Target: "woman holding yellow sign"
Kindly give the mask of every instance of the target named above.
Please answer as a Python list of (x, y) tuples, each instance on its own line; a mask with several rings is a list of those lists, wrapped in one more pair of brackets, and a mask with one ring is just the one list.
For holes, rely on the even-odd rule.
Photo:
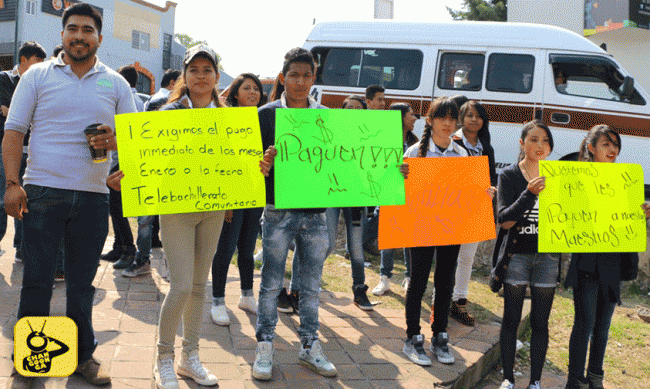
[[(588, 345), (589, 347), (589, 361), (586, 378), (590, 389), (603, 389), (603, 363), (611, 321), (616, 304), (620, 304), (620, 281), (628, 281), (636, 278), (638, 269), (638, 253), (573, 253), (565, 283), (566, 287), (573, 286), (575, 317), (569, 344), (569, 370), (566, 389), (579, 389), (585, 378), (584, 374)], [(597, 125), (590, 130), (580, 146), (579, 161), (614, 163), (621, 150), (621, 139), (618, 133), (606, 125)], [(650, 204), (645, 202), (642, 206), (646, 219), (650, 218)]]

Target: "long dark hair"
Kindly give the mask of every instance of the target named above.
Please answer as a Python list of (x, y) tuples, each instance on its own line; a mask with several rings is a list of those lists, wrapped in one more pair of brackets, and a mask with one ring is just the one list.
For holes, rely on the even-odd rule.
[(271, 102), (275, 101), (280, 99), (282, 94), (284, 91), (284, 85), (280, 82), (280, 78), (278, 74), (278, 76), (275, 80), (274, 85), (271, 92), (268, 100)]
[[(434, 118), (441, 118), (450, 117), (458, 121), (459, 113), (458, 107), (454, 101), (445, 96), (434, 99), (428, 111), (427, 116), (432, 122)], [(424, 129), (419, 148), (418, 157), (426, 157), (427, 151), (428, 153), (429, 144), (432, 134), (432, 125), (426, 123)]]
[(259, 107), (263, 104), (263, 88), (261, 83), (257, 76), (251, 73), (242, 73), (233, 80), (230, 89), (226, 102), (229, 106), (234, 107), (238, 107), (237, 95), (240, 88), (246, 79), (249, 79), (255, 83), (259, 90), (260, 94), (260, 98), (256, 106)]
[[(191, 62), (184, 66), (183, 72), (177, 80), (175, 84), (174, 89), (170, 94), (167, 104), (170, 104), (174, 102), (179, 101), (187, 94), (189, 98), (189, 91), (185, 79), (186, 71), (189, 66)], [(219, 97), (218, 85), (217, 87), (216, 83), (212, 90), (212, 99), (216, 107), (226, 107)], [(219, 74), (218, 69), (213, 62), (213, 67), (217, 75)], [(200, 54), (195, 56), (195, 58), (201, 56), (206, 57), (202, 54)]]
[(621, 138), (619, 134), (613, 129), (607, 125), (601, 124), (591, 128), (586, 136), (581, 143), (579, 153), (578, 161), (587, 161), (594, 162), (593, 153), (588, 149), (588, 145), (595, 147), (599, 140), (603, 136), (607, 136), (610, 141), (616, 146), (618, 147), (619, 153), (622, 147)]
[(353, 100), (359, 102), (362, 106), (364, 110), (367, 109), (367, 104), (363, 96), (357, 95), (349, 95), (343, 102), (342, 109), (346, 109), (349, 102)]
[(469, 100), (460, 107), (459, 114), (459, 121), (462, 127), (465, 118), (468, 112), (472, 108), (474, 108), (483, 121), (483, 125), (479, 130), (477, 136), (483, 145), (490, 145), (489, 121), (489, 117), (486, 110), (481, 104), (474, 100)]
[[(410, 104), (404, 103), (392, 103), (389, 108), (389, 110), (399, 110), (401, 113), (402, 124), (403, 126), (405, 116), (407, 115), (409, 111), (412, 111)], [(404, 136), (405, 142), (409, 147), (418, 142), (419, 138), (411, 131), (408, 131)]]
[[(534, 128), (539, 127), (545, 131), (549, 139), (549, 144), (551, 152), (552, 152), (554, 145), (553, 138), (549, 127), (544, 124), (541, 120), (536, 119), (525, 124), (522, 130), (521, 137), (521, 142), (525, 141), (526, 137), (527, 137), (529, 132), (533, 130)], [(520, 152), (518, 159), (518, 162), (522, 161), (525, 157), (525, 152), (522, 146)]]

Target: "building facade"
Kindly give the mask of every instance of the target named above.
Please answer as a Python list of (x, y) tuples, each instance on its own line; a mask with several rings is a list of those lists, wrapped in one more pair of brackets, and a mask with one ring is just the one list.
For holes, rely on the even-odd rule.
[[(165, 69), (181, 69), (185, 48), (173, 39), (176, 4), (167, 0), (165, 7), (161, 7), (142, 0), (86, 0), (103, 15), (102, 43), (97, 55), (107, 66), (116, 69), (125, 65), (134, 65), (139, 73), (137, 90), (142, 93), (153, 94), (158, 88)], [(64, 8), (80, 0), (0, 0), (0, 65), (4, 70), (16, 64), (15, 51), (23, 42), (33, 40), (41, 44), (49, 54), (61, 41), (62, 22), (61, 18)]]

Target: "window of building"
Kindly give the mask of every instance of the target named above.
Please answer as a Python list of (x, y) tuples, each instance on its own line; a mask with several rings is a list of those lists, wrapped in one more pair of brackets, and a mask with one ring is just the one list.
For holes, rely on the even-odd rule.
[(499, 92), (522, 93), (528, 93), (532, 90), (535, 59), (532, 55), (508, 54), (495, 53), (490, 55), (488, 66), (486, 85), (487, 90)]
[(150, 34), (141, 31), (133, 30), (132, 33), (132, 48), (141, 50), (146, 51), (150, 51)]
[(443, 89), (477, 91), (481, 90), (482, 86), (485, 57), (483, 54), (469, 53), (443, 53), (440, 62), (438, 81), (438, 88)]
[(637, 105), (645, 105), (645, 101), (635, 88), (631, 94), (626, 96), (623, 89), (625, 78), (620, 72), (616, 64), (607, 58), (575, 55), (571, 56), (561, 56), (551, 55), (551, 61), (553, 68), (553, 81), (556, 91), (561, 94), (613, 101), (622, 101)]
[(26, 13), (32, 15), (36, 15), (37, 2), (35, 1), (30, 1), (28, 0), (26, 3)]
[(162, 67), (165, 71), (166, 70), (171, 68), (171, 58), (172, 44), (173, 38), (171, 34), (164, 34), (163, 49)]
[(138, 72), (138, 78), (136, 86), (136, 90), (140, 93), (150, 94), (151, 92), (151, 80), (146, 76), (142, 73)]
[(418, 50), (388, 49), (344, 48), (315, 48), (313, 52), (318, 65), (317, 84), (339, 86), (366, 87), (370, 85), (381, 85), (389, 89), (414, 90), (419, 86), (422, 66), (423, 56), (422, 52)]

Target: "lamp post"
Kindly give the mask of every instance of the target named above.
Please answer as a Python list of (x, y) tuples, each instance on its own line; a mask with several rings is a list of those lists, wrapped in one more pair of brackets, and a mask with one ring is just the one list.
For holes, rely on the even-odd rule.
[(16, 2), (15, 17), (15, 27), (14, 50), (14, 65), (20, 64), (19, 63), (18, 53), (19, 49), (19, 43), (18, 39), (19, 35), (19, 24), (20, 6), (22, 2), (19, 0), (15, 0)]

